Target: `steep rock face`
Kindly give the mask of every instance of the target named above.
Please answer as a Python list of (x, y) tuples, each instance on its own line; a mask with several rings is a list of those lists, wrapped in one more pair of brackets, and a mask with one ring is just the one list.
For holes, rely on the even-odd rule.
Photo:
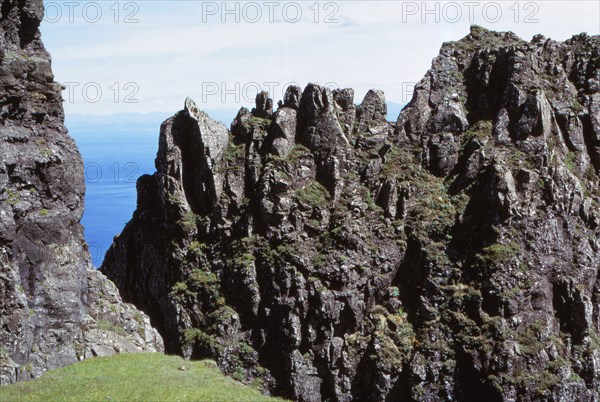
[(144, 310), (164, 337), (167, 350), (192, 358), (212, 356), (225, 371), (244, 381), (260, 380), (272, 391), (299, 400), (450, 400), (597, 400), (600, 390), (600, 204), (598, 150), (599, 38), (580, 35), (561, 43), (537, 36), (529, 44), (509, 33), (495, 33), (473, 26), (470, 35), (457, 42), (446, 43), (395, 124), (387, 123), (383, 92), (372, 91), (355, 107), (351, 88), (332, 91), (310, 83), (304, 90), (290, 86), (275, 112), (266, 93), (259, 94), (254, 111), (241, 109), (229, 131), (197, 110), (192, 102), (162, 125), (155, 174), (139, 178), (138, 207), (132, 219), (110, 248), (102, 268), (121, 290), (124, 298)]
[(132, 306), (123, 304), (115, 287), (101, 273), (93, 271), (80, 222), (83, 210), (84, 185), (82, 161), (76, 146), (64, 126), (60, 84), (53, 81), (49, 55), (42, 45), (38, 28), (43, 12), (42, 2), (5, 0), (0, 3), (0, 276), (0, 382), (5, 383), (40, 375), (44, 370), (65, 365), (89, 356), (127, 350), (154, 350), (163, 348), (161, 338), (150, 325), (147, 317)]

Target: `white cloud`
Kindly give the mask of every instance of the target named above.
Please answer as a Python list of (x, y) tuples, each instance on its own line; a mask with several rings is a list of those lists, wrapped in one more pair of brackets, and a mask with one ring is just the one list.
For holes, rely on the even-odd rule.
[[(332, 82), (355, 89), (357, 103), (369, 88), (383, 89), (391, 102), (404, 103), (405, 89), (423, 76), (443, 41), (456, 40), (467, 34), (471, 22), (496, 30), (511, 30), (526, 40), (538, 32), (560, 41), (582, 31), (597, 35), (600, 30), (600, 4), (594, 1), (481, 2), (473, 9), (473, 20), (469, 21), (469, 2), (428, 2), (426, 6), (432, 13), (426, 13), (421, 2), (360, 1), (320, 2), (318, 16), (313, 2), (301, 2), (302, 18), (298, 23), (285, 22), (294, 16), (292, 6), (283, 14), (283, 6), (292, 2), (281, 2), (270, 23), (265, 2), (257, 2), (264, 16), (258, 23), (243, 22), (254, 16), (248, 2), (239, 4), (241, 23), (235, 23), (233, 14), (226, 15), (228, 22), (222, 24), (220, 12), (210, 16), (203, 12), (223, 2), (171, 1), (140, 2), (126, 9), (128, 3), (97, 2), (102, 8), (102, 18), (92, 25), (76, 12), (73, 23), (69, 23), (66, 12), (57, 23), (43, 22), (42, 27), (43, 38), (53, 57), (53, 67), (57, 81), (82, 83), (75, 89), (73, 102), (66, 102), (67, 113), (102, 114), (121, 112), (135, 113), (179, 110), (185, 96), (193, 96), (204, 108), (236, 107), (248, 104), (242, 95), (224, 94), (207, 95), (206, 89), (217, 87), (231, 91), (253, 82), (261, 84), (277, 82), (274, 98), (280, 98), (284, 83)], [(90, 82), (98, 83), (103, 95), (97, 103), (86, 102), (81, 92), (83, 85)], [(340, 23), (333, 24), (323, 23), (331, 13)], [(123, 19), (131, 13), (138, 23), (123, 23)], [(136, 103), (123, 103), (127, 95), (140, 101)], [(457, 9), (462, 13), (457, 22), (448, 22), (457, 16)], [(119, 10), (118, 23), (114, 23), (115, 9)], [(494, 23), (497, 9), (502, 17)], [(96, 88), (88, 86), (91, 96)], [(236, 3), (229, 2), (228, 6), (231, 10)]]

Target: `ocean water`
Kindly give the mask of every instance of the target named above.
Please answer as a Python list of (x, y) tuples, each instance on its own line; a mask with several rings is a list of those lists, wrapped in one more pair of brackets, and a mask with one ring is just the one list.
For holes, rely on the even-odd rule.
[[(154, 161), (158, 146), (159, 131), (161, 123), (174, 113), (167, 112), (146, 114), (124, 114), (105, 116), (87, 116), (68, 113), (65, 122), (71, 136), (75, 139), (84, 160), (86, 189), (85, 208), (82, 223), (94, 266), (100, 266), (108, 249), (112, 243), (114, 236), (120, 233), (131, 218), (136, 206), (136, 181), (142, 174), (151, 174), (155, 172)], [(225, 123), (228, 127), (238, 111), (233, 109), (206, 110), (212, 117)], [(388, 120), (395, 121), (402, 105), (388, 103)]]
[(111, 244), (114, 236), (119, 233), (130, 219), (136, 206), (136, 179), (143, 174), (151, 174), (155, 171), (154, 160), (157, 151), (160, 124), (164, 116), (148, 115), (145, 122), (141, 119), (121, 119), (110, 116), (103, 118), (76, 115), (67, 118), (65, 122), (70, 134), (75, 140), (83, 157), (86, 187), (85, 208), (82, 223), (94, 266), (99, 267), (107, 250)]

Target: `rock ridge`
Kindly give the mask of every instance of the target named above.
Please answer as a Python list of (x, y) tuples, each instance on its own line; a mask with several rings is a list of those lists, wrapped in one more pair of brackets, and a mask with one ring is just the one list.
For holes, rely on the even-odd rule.
[(0, 4), (0, 354), (0, 383), (7, 383), (39, 376), (46, 370), (66, 365), (91, 356), (111, 354), (124, 351), (163, 350), (162, 338), (151, 326), (148, 317), (129, 304), (123, 303), (115, 286), (101, 273), (93, 269), (80, 222), (83, 213), (84, 187), (83, 164), (76, 146), (65, 128), (60, 85), (54, 81), (51, 69), (51, 58), (42, 45), (38, 28), (43, 15), (42, 0), (3, 0)]
[(474, 25), (463, 40), (445, 43), (395, 123), (387, 122), (384, 93), (371, 89), (357, 106), (352, 89), (329, 89), (313, 84), (289, 87), (275, 110), (267, 92), (258, 93), (254, 110), (240, 109), (229, 130), (205, 115), (188, 99), (183, 110), (162, 124), (155, 173), (138, 179), (138, 209), (109, 250), (101, 269), (121, 290), (124, 299), (147, 313), (165, 341), (165, 350), (191, 358), (214, 357), (225, 372), (242, 381), (258, 383), (267, 391), (301, 401), (468, 400), (598, 400), (600, 393), (600, 110), (600, 37), (581, 34), (561, 43), (537, 35), (528, 43), (511, 33), (496, 33)]

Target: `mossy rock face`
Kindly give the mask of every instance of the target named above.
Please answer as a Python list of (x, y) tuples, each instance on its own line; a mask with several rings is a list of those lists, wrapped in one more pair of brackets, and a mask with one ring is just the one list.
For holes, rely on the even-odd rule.
[(507, 263), (514, 259), (518, 254), (520, 247), (516, 242), (512, 242), (508, 244), (502, 244), (498, 243), (485, 247), (481, 251), (481, 253), (477, 255), (478, 263), (485, 266), (490, 266), (499, 264), (503, 263)]
[(247, 123), (248, 127), (249, 127), (256, 130), (256, 129), (261, 130), (266, 130), (271, 123), (271, 120), (266, 118), (255, 117), (251, 117), (248, 121)]
[(299, 202), (312, 207), (322, 207), (327, 204), (329, 198), (330, 198), (329, 194), (327, 190), (324, 186), (317, 182), (314, 181), (309, 184), (298, 191), (297, 195)]
[[(271, 113), (272, 100), (262, 92), (253, 111), (242, 109), (234, 121), (224, 155), (202, 166), (195, 158), (178, 158), (187, 149), (178, 145), (157, 157), (158, 172), (140, 187), (140, 207), (108, 256), (103, 268), (136, 303), (144, 305), (172, 341), (167, 350), (199, 358), (213, 358), (226, 373), (249, 384), (261, 383), (273, 392), (297, 400), (478, 400), (484, 395), (496, 400), (550, 400), (593, 399), (600, 381), (594, 366), (597, 312), (600, 206), (597, 151), (584, 140), (596, 130), (594, 102), (586, 86), (595, 70), (598, 38), (576, 37), (561, 44), (536, 37), (528, 44), (511, 33), (496, 33), (475, 26), (461, 41), (444, 44), (426, 76), (415, 88), (414, 97), (393, 124), (386, 121), (384, 93), (370, 90), (361, 104), (355, 106), (351, 90), (330, 90), (314, 84), (289, 90), (279, 110)], [(164, 143), (185, 144), (192, 137), (207, 142), (218, 133), (205, 130), (199, 133), (180, 115), (160, 133)], [(122, 279), (139, 278), (138, 288)], [(280, 115), (288, 116), (283, 130)], [(572, 55), (565, 67), (564, 54)]]

